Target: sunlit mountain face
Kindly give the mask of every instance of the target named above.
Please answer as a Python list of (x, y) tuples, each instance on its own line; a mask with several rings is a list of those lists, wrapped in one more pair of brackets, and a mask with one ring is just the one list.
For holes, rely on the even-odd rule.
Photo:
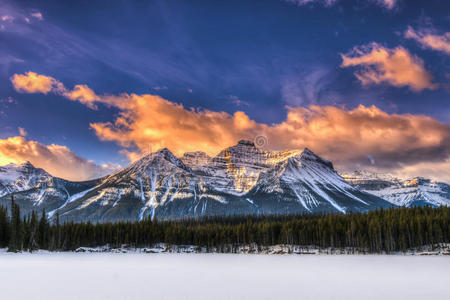
[[(302, 151), (292, 152), (260, 151), (252, 141), (241, 140), (236, 145), (226, 148), (216, 156), (205, 161), (195, 160), (189, 155), (178, 158), (166, 148), (147, 155), (121, 170), (109, 176), (85, 182), (72, 182), (51, 176), (43, 170), (34, 168), (29, 162), (23, 165), (8, 165), (3, 171), (4, 192), (0, 199), (0, 204), (8, 206), (12, 197), (22, 206), (22, 213), (29, 213), (34, 210), (46, 210), (49, 220), (58, 215), (61, 220), (78, 222), (89, 221), (95, 222), (138, 221), (146, 219), (178, 219), (190, 217), (248, 215), (366, 212), (378, 208), (386, 208), (398, 205), (361, 190), (347, 182), (335, 171), (331, 162), (318, 156), (306, 148)], [(445, 198), (443, 205), (447, 205), (450, 199)], [(202, 156), (200, 151), (195, 153), (197, 157)], [(25, 187), (24, 182), (30, 183)]]
[[(92, 220), (114, 219), (123, 195), (128, 195), (127, 218), (134, 219), (154, 215), (170, 217), (202, 211), (213, 214), (227, 202), (240, 212), (257, 211), (255, 205), (266, 203), (266, 199), (290, 198), (294, 206), (268, 206), (259, 210), (347, 211), (352, 207), (360, 211), (386, 203), (397, 205), (446, 205), (450, 177), (450, 104), (449, 100), (450, 36), (450, 1), (362, 0), (162, 1), (108, 2), (77, 1), (76, 5), (60, 1), (6, 1), (0, 3), (0, 164), (0, 194), (5, 200), (13, 193), (31, 208), (37, 206), (55, 212), (59, 209), (70, 219), (76, 208)], [(333, 166), (311, 167), (306, 158), (309, 152), (321, 159), (331, 161)], [(94, 210), (82, 210), (94, 204), (100, 206)], [(190, 199), (181, 205), (177, 199)]]

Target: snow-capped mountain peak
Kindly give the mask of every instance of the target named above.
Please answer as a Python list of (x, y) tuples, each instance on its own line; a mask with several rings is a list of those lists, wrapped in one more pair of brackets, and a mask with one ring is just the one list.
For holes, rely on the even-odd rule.
[(306, 149), (300, 154), (289, 158), (279, 163), (267, 172), (262, 174), (261, 178), (249, 194), (255, 197), (265, 195), (264, 197), (272, 197), (299, 203), (306, 212), (331, 211), (345, 212), (355, 210), (365, 211), (377, 205), (387, 207), (386, 203), (380, 202), (379, 199), (360, 192), (345, 181), (333, 168), (332, 163), (315, 155), (310, 149)]
[(11, 199), (5, 194), (14, 193), (15, 200), (24, 207), (23, 211), (27, 213), (44, 208), (49, 212), (48, 216), (53, 217), (58, 211), (62, 221), (98, 221), (141, 220), (146, 217), (169, 218), (178, 218), (216, 215), (306, 213), (366, 211), (380, 207), (390, 207), (391, 203), (381, 198), (400, 204), (418, 203), (418, 199), (437, 205), (448, 203), (450, 196), (450, 189), (447, 185), (430, 181), (419, 177), (406, 181), (389, 177), (370, 174), (364, 171), (357, 172), (344, 180), (334, 169), (331, 162), (322, 158), (307, 148), (303, 150), (270, 151), (257, 147), (252, 141), (242, 140), (235, 145), (227, 148), (212, 158), (203, 152), (189, 152), (178, 158), (167, 148), (149, 154), (110, 176), (87, 182), (71, 182), (53, 177), (41, 169), (35, 168), (29, 163), (0, 167), (0, 194), (1, 205), (7, 205)]
[(215, 157), (211, 159), (210, 163), (197, 170), (205, 174), (204, 181), (210, 185), (214, 185), (215, 189), (231, 194), (238, 195), (246, 194), (256, 184), (261, 173), (265, 172), (279, 163), (300, 153), (299, 151), (267, 151), (261, 148), (257, 148), (253, 142), (246, 140), (241, 140), (235, 145), (227, 148), (222, 151)]
[(429, 205), (436, 206), (443, 205), (450, 206), (450, 185), (440, 182), (433, 181), (422, 177), (416, 177), (409, 179), (401, 179), (389, 174), (375, 173), (359, 170), (349, 173), (340, 174), (350, 183), (355, 187), (382, 198), (396, 205), (406, 206), (419, 205)]
[(30, 189), (51, 179), (53, 177), (41, 168), (35, 168), (29, 161), (23, 162), (25, 163), (15, 164), (11, 163), (4, 166), (0, 166), (0, 196), (2, 196), (9, 193), (21, 191)]
[(330, 168), (334, 170), (333, 165), (331, 162), (320, 157), (310, 150), (311, 149), (305, 148), (301, 154), (300, 156), (300, 160), (303, 162), (312, 162), (321, 164)]
[(137, 172), (151, 168), (158, 170), (163, 170), (174, 167), (180, 168), (188, 172), (191, 172), (191, 169), (188, 167), (167, 148), (163, 148), (163, 149), (149, 154), (136, 161), (124, 170), (134, 171), (132, 172), (139, 171)]

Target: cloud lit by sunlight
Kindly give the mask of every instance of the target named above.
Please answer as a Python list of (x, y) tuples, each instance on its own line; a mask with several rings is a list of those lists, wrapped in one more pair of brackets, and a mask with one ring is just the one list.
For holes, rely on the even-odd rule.
[(30, 15), (38, 20), (42, 21), (43, 20), (43, 16), (42, 13), (37, 11), (38, 12), (34, 12), (30, 14)]
[(17, 136), (4, 139), (0, 139), (0, 165), (4, 165), (10, 163), (21, 163), (27, 161), (31, 162), (35, 166), (44, 169), (52, 175), (66, 179), (78, 181), (99, 177), (111, 173), (120, 167), (116, 165), (106, 164), (100, 166), (73, 153), (70, 149), (65, 146), (53, 144), (49, 145), (45, 145), (35, 141), (28, 140), (22, 136)]
[(46, 94), (52, 91), (56, 91), (61, 87), (59, 82), (55, 79), (49, 76), (41, 75), (34, 72), (28, 72), (24, 74), (15, 74), (11, 77), (11, 81), (16, 91), (23, 93), (42, 93)]
[[(100, 123), (94, 121), (90, 125), (100, 140), (117, 142), (132, 161), (150, 149), (155, 150), (166, 147), (181, 156), (184, 152), (202, 150), (212, 155), (244, 138), (252, 140), (256, 135), (265, 135), (269, 142), (266, 148), (276, 150), (309, 148), (321, 155), (336, 162), (338, 166), (345, 167), (361, 164), (369, 164), (381, 168), (411, 167), (421, 163), (435, 163), (447, 160), (450, 154), (450, 126), (428, 116), (407, 114), (389, 114), (374, 106), (368, 107), (361, 105), (353, 109), (347, 109), (330, 106), (288, 107), (286, 119), (278, 124), (266, 124), (253, 121), (245, 112), (237, 111), (232, 114), (200, 109), (188, 108), (155, 95), (144, 94), (98, 95), (87, 86), (78, 85), (71, 91), (65, 88), (61, 95), (84, 104), (92, 108), (101, 103), (118, 108), (120, 113), (113, 121)], [(367, 158), (369, 154), (372, 159), (370, 163)], [(450, 177), (450, 170), (444, 176)]]
[(19, 134), (24, 137), (28, 135), (27, 131), (23, 128), (22, 127), (18, 127)]
[(392, 49), (386, 48), (377, 43), (372, 43), (365, 46), (356, 47), (346, 54), (341, 54), (342, 62), (341, 67), (360, 67), (359, 71), (354, 74), (363, 85), (386, 83), (396, 87), (402, 87), (407, 86), (412, 90), (417, 92), (426, 89), (435, 89), (438, 85), (432, 82), (432, 75), (425, 69), (423, 60), (414, 55), (410, 54), (408, 50), (401, 46)]
[(376, 0), (376, 1), (379, 5), (384, 7), (388, 9), (392, 9), (395, 8), (397, 1), (398, 0)]
[(443, 52), (450, 55), (450, 31), (440, 35), (430, 30), (415, 30), (411, 27), (408, 28), (403, 35), (407, 38), (416, 40), (417, 42), (425, 48), (427, 48)]

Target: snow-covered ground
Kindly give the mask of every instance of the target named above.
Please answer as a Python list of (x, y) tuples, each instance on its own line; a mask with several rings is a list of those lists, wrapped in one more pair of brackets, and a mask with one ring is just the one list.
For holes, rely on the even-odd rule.
[(450, 299), (450, 256), (398, 256), (373, 255), (362, 256), (260, 255), (207, 254), (160, 254), (66, 253), (52, 253), (18, 254), (0, 253), (0, 287), (2, 299), (409, 299)]

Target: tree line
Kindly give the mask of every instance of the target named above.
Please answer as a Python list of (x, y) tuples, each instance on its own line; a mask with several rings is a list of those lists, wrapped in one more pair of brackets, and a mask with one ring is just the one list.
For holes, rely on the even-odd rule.
[(33, 251), (39, 249), (54, 251), (68, 251), (83, 247), (95, 247), (107, 245), (111, 247), (120, 247), (126, 245), (133, 247), (149, 247), (158, 243), (164, 243), (176, 245), (192, 245), (215, 249), (219, 252), (228, 252), (231, 246), (254, 244), (261, 246), (268, 246), (277, 244), (341, 248), (349, 247), (366, 251), (370, 253), (404, 251), (427, 245), (450, 242), (450, 232), (449, 228), (450, 208), (443, 206), (436, 208), (428, 207), (394, 208), (377, 210), (364, 213), (309, 215), (282, 215), (262, 216), (208, 217), (197, 219), (165, 220), (154, 220), (146, 219), (140, 222), (94, 223), (87, 222), (81, 223), (67, 222), (60, 225), (58, 213), (50, 223), (44, 210), (38, 215), (34, 212), (26, 216), (21, 216), (20, 207), (12, 201), (10, 211), (5, 207), (0, 206), (0, 248), (7, 247), (9, 251)]

